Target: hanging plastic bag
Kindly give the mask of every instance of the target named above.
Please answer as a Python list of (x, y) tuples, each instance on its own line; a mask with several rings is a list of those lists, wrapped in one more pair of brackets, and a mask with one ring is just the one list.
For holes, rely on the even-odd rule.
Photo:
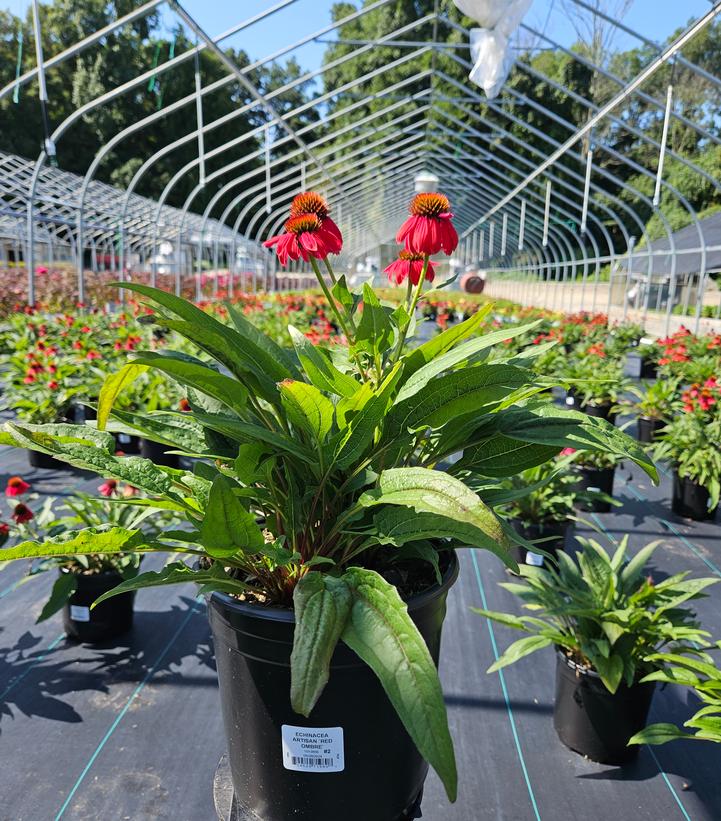
[(514, 57), (510, 48), (510, 38), (519, 25), (532, 4), (532, 0), (453, 0), (460, 11), (478, 21), (484, 27), (471, 29), (470, 47), (474, 65), (469, 75), (470, 80), (482, 88), (488, 98), (492, 99), (498, 95), (509, 74), (514, 62)]

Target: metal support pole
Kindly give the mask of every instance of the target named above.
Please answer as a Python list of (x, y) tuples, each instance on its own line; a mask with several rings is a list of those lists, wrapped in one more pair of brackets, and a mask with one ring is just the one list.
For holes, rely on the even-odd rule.
[(501, 257), (505, 257), (506, 253), (507, 242), (508, 224), (508, 214), (504, 212), (502, 223), (502, 227), (501, 244), (500, 253)]
[(549, 177), (546, 184), (545, 210), (544, 215), (543, 236), (542, 243), (545, 248), (548, 244), (549, 230), (552, 187), (552, 183)]
[(593, 149), (589, 148), (587, 155), (587, 157), (585, 181), (581, 225), (580, 230), (581, 234), (585, 234), (587, 229), (587, 225), (589, 206), (590, 193), (593, 159)]
[(522, 252), (524, 245), (525, 222), (526, 220), (526, 200), (522, 198), (521, 202), (521, 206), (520, 221), (519, 229), (518, 250)]
[(653, 203), (654, 207), (658, 207), (660, 203), (665, 157), (666, 153), (669, 129), (673, 103), (673, 85), (669, 84), (667, 90), (667, 95), (659, 159)]
[(196, 101), (197, 136), (198, 142), (199, 176), (199, 186), (205, 187), (205, 159), (203, 114), (202, 91), (202, 83), (200, 69), (200, 62), (199, 53), (197, 50), (194, 57)]
[(265, 172), (266, 194), (266, 211), (269, 216), (272, 212), (271, 174), (271, 156), (270, 152), (271, 144), (271, 140), (270, 125), (267, 125), (265, 131)]

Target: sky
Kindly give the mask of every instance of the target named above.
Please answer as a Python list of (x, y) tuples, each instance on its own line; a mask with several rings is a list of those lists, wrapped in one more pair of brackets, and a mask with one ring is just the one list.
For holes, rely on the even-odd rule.
[[(216, 36), (242, 21), (289, 1), (286, 7), (228, 40), (229, 44), (246, 51), (253, 58), (262, 58), (329, 25), (332, 0), (239, 0), (181, 0), (182, 4), (209, 35)], [(651, 40), (663, 40), (676, 29), (709, 9), (712, 0), (631, 0), (625, 23)], [(573, 29), (565, 12), (570, 0), (533, 0), (533, 5), (525, 20), (537, 31), (545, 31), (565, 45), (575, 40)], [(295, 51), (295, 55), (303, 67), (313, 69), (320, 65), (325, 43), (313, 42)], [(29, 8), (30, 0), (0, 0), (0, 8), (5, 8), (17, 14)], [(626, 0), (601, 0), (601, 6), (610, 9), (619, 8)], [(621, 34), (614, 45), (628, 47), (639, 43)], [(169, 30), (176, 19), (174, 14), (164, 7), (163, 19)]]

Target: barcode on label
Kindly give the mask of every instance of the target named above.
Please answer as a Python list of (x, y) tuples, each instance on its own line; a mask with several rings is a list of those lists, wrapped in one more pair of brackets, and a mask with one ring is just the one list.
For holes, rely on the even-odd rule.
[(292, 763), (296, 766), (314, 768), (329, 768), (334, 766), (335, 762), (333, 758), (324, 758), (302, 757), (292, 756)]
[(282, 725), (282, 755), (284, 768), (292, 771), (310, 773), (329, 773), (342, 772), (345, 766), (343, 729), (339, 727), (325, 728)]

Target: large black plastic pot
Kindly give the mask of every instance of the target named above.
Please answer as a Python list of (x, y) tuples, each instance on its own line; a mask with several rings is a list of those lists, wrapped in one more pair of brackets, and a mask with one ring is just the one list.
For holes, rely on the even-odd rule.
[[(613, 487), (615, 471), (615, 467), (600, 469), (585, 467), (579, 467), (578, 472), (579, 478), (578, 487), (583, 490), (593, 490), (600, 491), (611, 497), (613, 496)], [(583, 510), (600, 513), (606, 513), (611, 511), (611, 504), (600, 500), (584, 503), (580, 506)]]
[[(542, 550), (553, 555), (565, 549), (566, 534), (573, 525), (571, 521), (525, 525), (520, 519), (513, 519), (512, 524), (517, 533), (528, 541), (535, 541), (539, 539), (548, 539), (537, 546)], [(511, 551), (514, 558), (518, 564), (530, 564), (538, 566), (543, 564), (543, 555), (536, 553), (532, 553), (519, 545), (513, 545)]]
[(554, 709), (554, 726), (561, 741), (572, 750), (597, 762), (609, 764), (621, 764), (633, 759), (638, 753), (638, 745), (627, 746), (630, 738), (645, 727), (654, 689), (654, 683), (636, 684), (629, 688), (623, 682), (614, 694), (607, 690), (597, 673), (578, 666), (559, 651), (557, 655), (556, 682), (556, 695)]
[(677, 515), (699, 521), (707, 520), (715, 518), (718, 506), (709, 510), (710, 494), (706, 489), (689, 478), (680, 477), (675, 470), (673, 481), (672, 509)]
[(651, 418), (640, 416), (637, 420), (637, 440), (641, 443), (648, 444), (653, 443), (657, 432), (665, 426), (664, 420)]
[[(217, 592), (208, 597), (208, 612), (214, 640), (222, 710), (228, 745), (228, 756), (236, 799), (242, 811), (259, 821), (398, 821), (419, 796), (429, 769), (405, 730), (375, 674), (345, 644), (339, 644), (332, 658), (329, 682), (309, 719), (295, 713), (290, 706), (290, 661), (295, 621), (291, 610), (247, 604)], [(421, 632), (437, 665), (448, 591), (458, 577), (458, 563), (454, 554), (441, 584), (408, 600), (409, 614)], [(312, 772), (288, 769), (294, 765), (320, 765)], [(322, 746), (297, 747), (293, 739), (314, 745), (319, 738)], [(342, 771), (331, 771), (340, 767), (338, 756), (344, 759)], [(291, 750), (283, 746), (290, 738)], [(298, 763), (298, 758), (314, 759)]]
[(166, 451), (174, 449), (170, 446), (160, 444), (141, 437), (139, 450), (142, 457), (152, 460), (155, 464), (175, 468), (179, 468), (179, 456), (167, 453)]
[(72, 470), (71, 465), (66, 462), (61, 461), (48, 454), (32, 450), (28, 450), (28, 459), (31, 467), (49, 470), (67, 471)]
[[(129, 631), (132, 627), (135, 592), (121, 594), (103, 602), (91, 610), (91, 606), (98, 597), (120, 584), (123, 579), (117, 572), (106, 572), (92, 575), (77, 574), (77, 588), (62, 611), (65, 631), (68, 637), (81, 642), (94, 643), (106, 641)], [(65, 569), (60, 572), (70, 572)]]

